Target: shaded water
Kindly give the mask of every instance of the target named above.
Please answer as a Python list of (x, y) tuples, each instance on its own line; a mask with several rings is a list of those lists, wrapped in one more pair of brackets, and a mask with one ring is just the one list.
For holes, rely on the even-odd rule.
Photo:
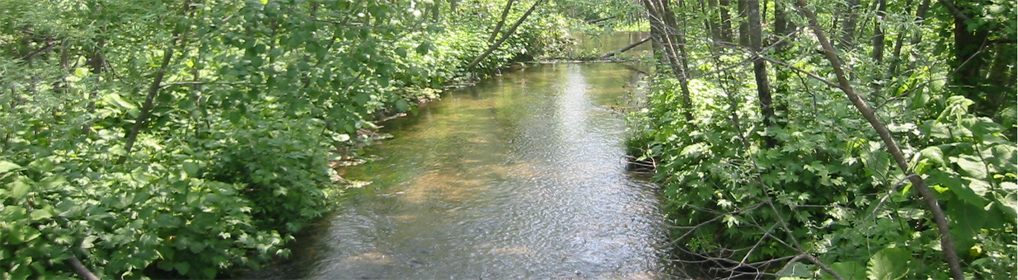
[(420, 114), (386, 122), (384, 131), (396, 136), (368, 150), (379, 160), (345, 170), (346, 179), (372, 181), (368, 186), (351, 190), (340, 211), (312, 228), (293, 245), (292, 259), (249, 276), (258, 278), (369, 279), (494, 279), (605, 278), (642, 279), (662, 278), (665, 235), (656, 187), (627, 173), (624, 155), (625, 126), (622, 115), (608, 108), (623, 105), (634, 74), (621, 64), (555, 64), (533, 66), (445, 95), (442, 101), (420, 107)]

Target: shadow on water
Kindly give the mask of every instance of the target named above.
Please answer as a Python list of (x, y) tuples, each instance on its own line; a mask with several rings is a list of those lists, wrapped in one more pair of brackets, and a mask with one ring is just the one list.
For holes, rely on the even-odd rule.
[(349, 190), (341, 210), (310, 229), (292, 246), (292, 259), (246, 276), (252, 278), (366, 279), (510, 278), (547, 279), (551, 278), (640, 279), (669, 278), (663, 259), (667, 254), (665, 228), (656, 187), (626, 171), (625, 148), (625, 126), (622, 114), (608, 108), (625, 106), (634, 72), (618, 64), (553, 64), (535, 66), (444, 95), (442, 101), (422, 106), (418, 115), (387, 121), (383, 130), (396, 136), (368, 150), (379, 160), (345, 170), (347, 179), (371, 181), (369, 186)]

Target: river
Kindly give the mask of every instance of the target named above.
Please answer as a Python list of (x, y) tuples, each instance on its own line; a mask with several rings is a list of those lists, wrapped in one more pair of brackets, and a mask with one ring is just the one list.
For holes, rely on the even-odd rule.
[(445, 93), (440, 101), (420, 106), (419, 114), (384, 122), (382, 132), (395, 136), (365, 151), (377, 160), (343, 170), (346, 179), (368, 181), (372, 184), (348, 190), (342, 208), (299, 236), (290, 259), (247, 276), (253, 278), (356, 279), (667, 279), (666, 234), (657, 187), (626, 170), (624, 116), (612, 108), (625, 107), (634, 82), (634, 72), (622, 63), (591, 63), (583, 64), (540, 64), (486, 80), (476, 86)]

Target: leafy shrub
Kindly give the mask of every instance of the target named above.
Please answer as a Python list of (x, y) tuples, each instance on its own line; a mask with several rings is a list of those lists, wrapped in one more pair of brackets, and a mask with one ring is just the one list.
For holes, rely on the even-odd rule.
[[(683, 108), (675, 79), (657, 79), (654, 84), (647, 107), (630, 118), (637, 132), (628, 144), (631, 155), (656, 162), (657, 179), (662, 181), (669, 217), (678, 226), (674, 233), (682, 252), (705, 257), (762, 263), (800, 254), (800, 249), (815, 255), (842, 275), (862, 277), (947, 278), (947, 269), (934, 246), (939, 246), (938, 232), (932, 218), (876, 136), (855, 113), (840, 105), (848, 102), (835, 93), (785, 97), (789, 105), (780, 127), (754, 128), (745, 125), (760, 122), (748, 96), (720, 90), (720, 86), (692, 79), (693, 108)], [(968, 263), (967, 271), (980, 278), (998, 277), (992, 271), (1009, 271), (1016, 262), (1015, 243), (1016, 152), (1013, 142), (1006, 139), (1007, 129), (985, 117), (978, 117), (967, 110), (973, 102), (959, 96), (948, 96), (943, 99), (921, 99), (885, 110), (891, 129), (910, 153), (912, 169), (933, 188), (949, 219), (956, 249)], [(785, 270), (783, 276), (814, 277), (822, 272), (812, 264), (795, 264), (796, 270)], [(780, 144), (774, 148), (761, 147), (764, 134), (775, 138)], [(921, 94), (944, 94), (935, 88), (925, 88)], [(687, 121), (683, 110), (690, 110), (697, 118)], [(763, 266), (775, 272), (780, 268)], [(789, 271), (808, 271), (799, 275)]]

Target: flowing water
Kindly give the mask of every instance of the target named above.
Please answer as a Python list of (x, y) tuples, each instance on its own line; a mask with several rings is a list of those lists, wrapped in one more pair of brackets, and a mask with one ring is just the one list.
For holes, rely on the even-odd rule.
[(622, 64), (538, 64), (482, 82), (475, 87), (449, 92), (438, 102), (422, 105), (419, 114), (385, 122), (383, 131), (396, 136), (369, 149), (367, 153), (378, 160), (344, 170), (346, 179), (368, 181), (372, 184), (349, 190), (340, 211), (311, 227), (292, 247), (292, 259), (248, 276), (254, 278), (367, 279), (543, 279), (581, 278), (606, 279), (665, 279), (665, 235), (656, 187), (627, 171), (624, 155), (625, 126), (623, 116), (612, 108), (626, 105), (626, 98), (632, 90), (634, 72)]

